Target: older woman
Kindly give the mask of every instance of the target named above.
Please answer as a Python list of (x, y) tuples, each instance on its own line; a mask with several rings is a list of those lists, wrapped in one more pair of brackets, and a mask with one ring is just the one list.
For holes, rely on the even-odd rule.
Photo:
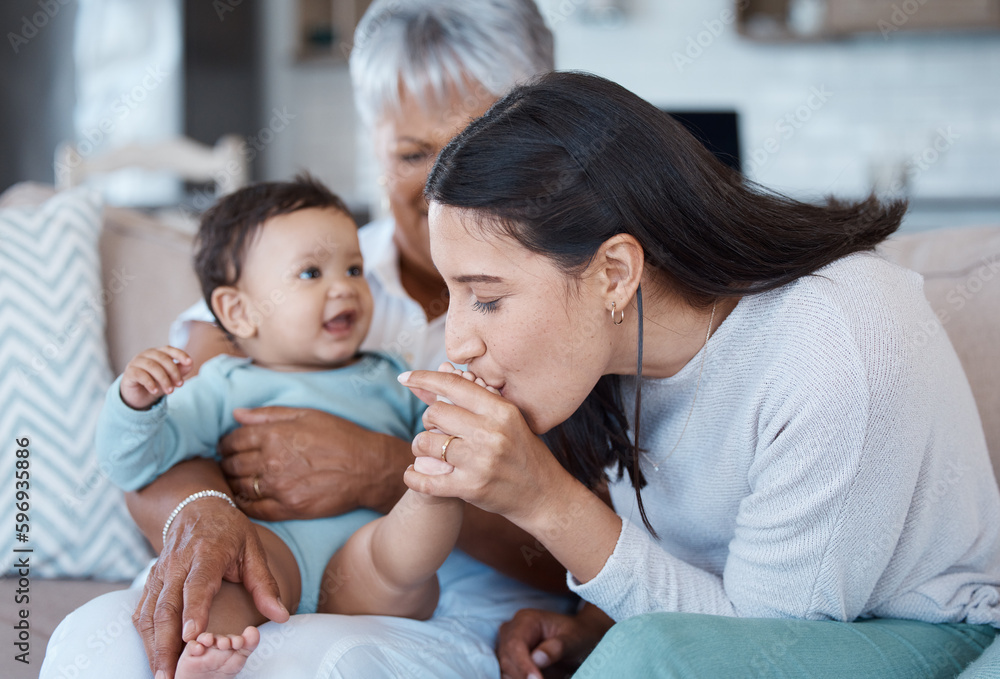
[[(1000, 622), (1000, 499), (971, 389), (944, 331), (928, 343), (911, 340), (920, 326), (939, 323), (923, 294), (920, 277), (885, 261), (870, 250), (897, 228), (906, 205), (866, 202), (810, 205), (766, 192), (719, 164), (669, 117), (617, 85), (593, 76), (553, 73), (509, 94), (444, 148), (428, 181), (432, 256), (450, 291), (447, 355), (500, 392), (496, 395), (452, 374), (417, 370), (400, 378), (429, 403), (414, 453), (439, 456), (445, 440), (452, 473), (433, 477), (408, 469), (405, 482), (420, 492), (459, 498), (507, 518), (532, 535), (566, 567), (569, 587), (589, 603), (577, 616), (525, 611), (506, 628), (501, 645), (501, 670), (510, 677), (540, 676), (539, 667), (566, 655), (582, 656), (601, 636), (595, 606), (618, 622), (576, 676), (746, 677), (766, 673), (806, 677), (952, 677), (993, 640)], [(609, 481), (614, 510), (589, 490)]]
[[(441, 147), (513, 84), (552, 67), (552, 38), (532, 0), (387, 0), (373, 2), (357, 29), (350, 64), (359, 111), (371, 130), (392, 217), (363, 227), (359, 233), (374, 304), (374, 316), (365, 347), (398, 353), (419, 368), (435, 366), (444, 359), (444, 320), (448, 292), (430, 257), (423, 183)], [(553, 589), (562, 583), (562, 570), (550, 556), (534, 550), (535, 540), (502, 519), (473, 509), (466, 516), (460, 548), (441, 569), (442, 602), (432, 622), (334, 616), (293, 616), (288, 623), (263, 625), (261, 647), (242, 674), (259, 677), (484, 677), (498, 674), (493, 647), (498, 626), (523, 606), (565, 607), (565, 598), (544, 595), (496, 571)], [(42, 676), (56, 676), (68, 664), (84, 675), (146, 677), (152, 670), (171, 676), (183, 642), (205, 626), (210, 597), (222, 578), (243, 582), (254, 594), (258, 608), (274, 620), (288, 620), (246, 517), (221, 502), (201, 500), (185, 505), (144, 586), (102, 597), (69, 616), (52, 639)], [(360, 506), (387, 510), (405, 490), (401, 476), (411, 460), (410, 442), (376, 434), (317, 410), (267, 409), (239, 415), (246, 426), (220, 443), (233, 494), (247, 515), (268, 520), (338, 515)], [(129, 499), (135, 518), (154, 544), (158, 544), (163, 523), (180, 501), (201, 490), (231, 491), (216, 463), (201, 459), (179, 466)], [(202, 361), (228, 346), (218, 329), (202, 321), (212, 318), (201, 304), (183, 316), (173, 339)], [(88, 644), (92, 629), (117, 629), (113, 643)], [(134, 612), (139, 634), (122, 626)]]

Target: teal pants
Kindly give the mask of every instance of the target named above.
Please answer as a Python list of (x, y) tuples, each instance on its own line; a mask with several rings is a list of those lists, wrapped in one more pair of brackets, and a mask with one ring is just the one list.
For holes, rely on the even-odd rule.
[(655, 679), (746, 679), (753, 678), (808, 679), (832, 678), (913, 679), (955, 678), (993, 642), (998, 630), (986, 625), (934, 624), (904, 620), (878, 619), (850, 623), (775, 619), (746, 619), (682, 613), (661, 613), (638, 616), (616, 624), (573, 676), (577, 679), (596, 679), (605, 677)]
[(976, 661), (966, 668), (964, 672), (960, 675), (960, 679), (1000, 679), (1000, 635), (997, 638)]

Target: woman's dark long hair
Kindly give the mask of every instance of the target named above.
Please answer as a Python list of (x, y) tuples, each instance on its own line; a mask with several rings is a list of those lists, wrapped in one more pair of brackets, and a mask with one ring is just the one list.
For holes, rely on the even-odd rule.
[[(807, 204), (766, 190), (721, 163), (671, 117), (612, 81), (584, 73), (553, 72), (512, 90), (444, 147), (429, 177), (425, 193), (429, 200), (482, 213), (482, 228), (497, 229), (531, 251), (549, 257), (570, 275), (580, 275), (604, 241), (617, 234), (631, 234), (642, 245), (647, 265), (659, 271), (668, 288), (693, 306), (704, 309), (720, 299), (772, 290), (811, 273), (848, 254), (873, 248), (897, 229), (907, 206), (902, 200), (882, 205), (874, 196), (854, 204), (831, 199), (824, 205)], [(591, 488), (605, 479), (605, 468), (617, 461), (619, 478), (626, 470), (635, 489), (643, 523), (652, 531), (638, 491), (645, 483), (638, 464), (641, 366), (637, 377), (633, 434), (630, 442), (618, 376), (604, 376), (574, 415), (546, 435), (546, 442), (566, 469)]]

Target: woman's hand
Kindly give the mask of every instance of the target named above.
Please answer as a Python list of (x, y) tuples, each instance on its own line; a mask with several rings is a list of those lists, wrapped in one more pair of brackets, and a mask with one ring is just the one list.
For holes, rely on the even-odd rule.
[(528, 426), (522, 414), (514, 404), (455, 373), (415, 371), (400, 375), (400, 381), (429, 405), (422, 418), (426, 429), (413, 440), (412, 455), (442, 457), (444, 452), (454, 470), (447, 474), (433, 475), (422, 474), (411, 465), (403, 476), (407, 486), (421, 493), (445, 497), (458, 497), (487, 512), (501, 515), (534, 537), (580, 582), (587, 582), (598, 574), (614, 549), (622, 528), (621, 518), (597, 495), (569, 474)]
[(574, 669), (579, 666), (614, 622), (594, 605), (587, 604), (576, 617), (538, 609), (521, 609), (512, 619), (501, 626), (497, 644), (497, 656), (504, 679), (524, 679), (531, 677), (542, 679), (542, 669), (558, 664)]
[(123, 374), (120, 384), (120, 395), (124, 403), (134, 410), (145, 410), (165, 395), (171, 393), (174, 389), (183, 385), (183, 379), (192, 369), (192, 358), (182, 350), (169, 346), (148, 349), (140, 353), (129, 362)]
[[(452, 439), (448, 438), (442, 447), (441, 456), (417, 456), (413, 463), (414, 470), (422, 474), (431, 475), (450, 473), (454, 470), (453, 466), (445, 460), (446, 447)], [(461, 376), (468, 381), (472, 382), (494, 394), (500, 395), (496, 389), (486, 384), (484, 380), (469, 371), (462, 371), (449, 362), (443, 362), (437, 371)], [(431, 433), (445, 433), (438, 429), (433, 429)], [(439, 397), (435, 400), (444, 400)]]
[(499, 395), (484, 388), (459, 372), (414, 371), (400, 376), (400, 381), (429, 405), (423, 416), (425, 430), (414, 439), (412, 449), (415, 456), (440, 457), (447, 441), (447, 461), (456, 468), (451, 474), (434, 476), (422, 474), (411, 467), (403, 477), (408, 487), (432, 495), (458, 497), (486, 511), (502, 515), (529, 531), (532, 517), (547, 510), (558, 510), (552, 503), (561, 501), (560, 484), (578, 484), (559, 464), (541, 440), (531, 431), (517, 407)]
[(161, 670), (172, 677), (185, 642), (195, 639), (207, 626), (210, 606), (223, 580), (242, 584), (251, 594), (258, 611), (275, 622), (286, 622), (290, 615), (280, 601), (278, 586), (269, 570), (259, 537), (246, 516), (220, 499), (206, 498), (191, 502), (177, 515), (167, 535), (167, 541), (149, 575), (132, 621), (141, 635), (154, 675)]
[(218, 451), (223, 457), (221, 465), (240, 508), (254, 518), (272, 521), (319, 518), (340, 515), (361, 506), (387, 512), (407, 489), (402, 481), (402, 472), (412, 460), (409, 443), (391, 436), (376, 433), (328, 413), (310, 409), (278, 407), (264, 407), (251, 410), (236, 409), (233, 416), (242, 426), (219, 440)]

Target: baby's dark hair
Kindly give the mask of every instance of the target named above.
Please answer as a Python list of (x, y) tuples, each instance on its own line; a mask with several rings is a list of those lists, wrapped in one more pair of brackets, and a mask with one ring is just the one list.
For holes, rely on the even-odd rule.
[(350, 212), (342, 200), (324, 185), (307, 173), (297, 175), (291, 182), (262, 182), (253, 184), (223, 197), (203, 215), (197, 237), (194, 264), (205, 300), (213, 314), (211, 299), (214, 290), (222, 286), (235, 285), (240, 279), (245, 258), (250, 246), (263, 224), (270, 218), (310, 208), (332, 208), (350, 217)]

